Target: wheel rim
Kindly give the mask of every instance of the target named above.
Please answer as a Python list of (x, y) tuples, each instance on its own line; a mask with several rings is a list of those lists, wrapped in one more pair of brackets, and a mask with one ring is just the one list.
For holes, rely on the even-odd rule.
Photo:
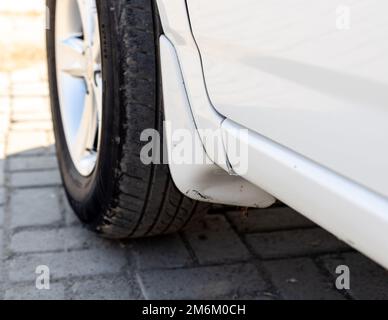
[(62, 124), (67, 145), (71, 158), (78, 172), (83, 176), (89, 176), (95, 168), (99, 149), (101, 134), (102, 100), (103, 83), (102, 78), (100, 37), (97, 10), (95, 0), (59, 0), (56, 5), (56, 11), (55, 34), (57, 83)]

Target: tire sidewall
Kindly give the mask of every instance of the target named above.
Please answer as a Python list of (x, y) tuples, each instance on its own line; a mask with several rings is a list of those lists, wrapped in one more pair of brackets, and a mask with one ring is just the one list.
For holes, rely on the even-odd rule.
[(103, 90), (103, 109), (100, 148), (97, 158), (95, 169), (88, 177), (80, 175), (73, 162), (67, 145), (62, 122), (58, 92), (55, 55), (56, 48), (55, 43), (56, 0), (48, 0), (47, 4), (50, 14), (50, 28), (47, 32), (47, 45), (51, 106), (56, 142), (56, 149), (60, 171), (67, 195), (71, 205), (81, 220), (90, 224), (99, 217), (98, 213), (105, 209), (101, 207), (104, 203), (109, 203), (106, 198), (112, 197), (116, 158), (118, 152), (117, 147), (120, 139), (119, 126), (120, 122), (119, 93), (114, 91), (118, 86), (119, 80), (114, 70), (116, 58), (112, 49), (114, 40), (111, 36), (108, 1), (96, 0), (99, 19), (99, 26), (101, 39)]

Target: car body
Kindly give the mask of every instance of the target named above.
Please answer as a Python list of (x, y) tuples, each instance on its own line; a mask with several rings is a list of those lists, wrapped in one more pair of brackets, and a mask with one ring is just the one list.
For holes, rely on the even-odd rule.
[[(240, 1), (158, 0), (158, 5), (165, 34), (162, 44), (163, 79), (172, 122), (188, 117), (187, 123), (190, 127), (191, 112), (196, 129), (221, 129), (223, 137), (237, 136), (240, 129), (249, 129), (249, 138), (239, 142), (248, 147), (248, 165), (244, 173), (232, 167), (236, 173), (251, 183), (238, 194), (224, 177), (215, 178), (206, 174), (206, 165), (203, 174), (210, 178), (201, 184), (197, 182), (199, 172), (188, 178), (183, 169), (172, 165), (172, 174), (180, 190), (201, 201), (204, 197), (224, 203), (265, 206), (271, 203), (271, 195), (289, 205), (349, 244), (388, 267), (388, 200), (388, 153), (383, 146), (388, 137), (387, 123), (388, 61), (384, 56), (388, 49), (388, 23), (384, 16), (387, 6), (384, 2), (368, 1), (358, 2), (348, 7), (352, 16), (350, 29), (338, 29), (336, 23), (346, 11), (337, 0), (320, 2), (302, 1)], [(183, 98), (167, 97), (173, 91), (179, 92)], [(232, 164), (226, 142), (224, 156)], [(223, 159), (210, 151), (207, 155), (213, 159)], [(227, 171), (225, 164), (221, 160), (218, 164)], [(252, 185), (261, 188), (254, 191)]]

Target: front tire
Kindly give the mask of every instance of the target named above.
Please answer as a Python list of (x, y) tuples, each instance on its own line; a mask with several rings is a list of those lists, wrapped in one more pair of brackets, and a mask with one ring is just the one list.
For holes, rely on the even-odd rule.
[[(175, 232), (182, 229), (194, 218), (204, 213), (207, 206), (190, 199), (181, 194), (172, 181), (168, 166), (152, 164), (146, 165), (141, 162), (140, 153), (143, 146), (139, 139), (143, 130), (153, 128), (162, 134), (163, 110), (161, 83), (158, 59), (159, 55), (158, 41), (161, 30), (159, 20), (152, 0), (96, 0), (98, 26), (94, 29), (99, 33), (100, 43), (102, 90), (102, 109), (94, 113), (100, 112), (98, 125), (91, 127), (95, 133), (93, 146), (86, 150), (96, 157), (91, 172), (81, 171), (76, 163), (71, 142), (63, 115), (66, 105), (66, 100), (61, 99), (60, 71), (57, 64), (59, 37), (56, 28), (61, 23), (60, 19), (70, 18), (74, 21), (74, 14), (68, 15), (56, 10), (59, 1), (73, 2), (80, 6), (90, 0), (47, 0), (50, 16), (50, 28), (47, 32), (47, 45), (51, 103), (58, 159), (65, 190), (71, 206), (82, 221), (96, 231), (109, 238), (127, 238), (151, 236)], [(81, 41), (87, 37), (79, 35)], [(80, 145), (75, 145), (77, 151)]]

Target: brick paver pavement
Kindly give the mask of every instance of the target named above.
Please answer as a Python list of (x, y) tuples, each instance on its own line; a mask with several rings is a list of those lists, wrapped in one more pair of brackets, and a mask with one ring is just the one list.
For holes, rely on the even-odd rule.
[[(9, 70), (0, 70), (0, 299), (142, 299), (179, 298), (200, 299), (221, 298), (244, 299), (388, 299), (387, 272), (328, 233), (289, 208), (283, 207), (249, 211), (248, 215), (238, 211), (216, 211), (181, 234), (135, 241), (115, 242), (99, 238), (82, 227), (68, 207), (60, 180), (53, 148), (53, 137), (49, 111), (46, 73), (43, 61), (36, 61), (32, 64)], [(343, 264), (349, 265), (351, 273), (351, 291), (340, 291), (335, 289), (336, 267)], [(48, 265), (51, 272), (51, 290), (37, 290), (35, 286), (36, 275), (35, 270), (38, 265)], [(39, 26), (43, 16), (35, 14), (28, 24), (30, 34), (35, 22)], [(24, 16), (18, 11), (13, 17), (11, 8), (11, 14), (3, 8), (13, 20)], [(28, 0), (29, 4), (41, 2)], [(22, 34), (20, 41), (26, 41)]]

